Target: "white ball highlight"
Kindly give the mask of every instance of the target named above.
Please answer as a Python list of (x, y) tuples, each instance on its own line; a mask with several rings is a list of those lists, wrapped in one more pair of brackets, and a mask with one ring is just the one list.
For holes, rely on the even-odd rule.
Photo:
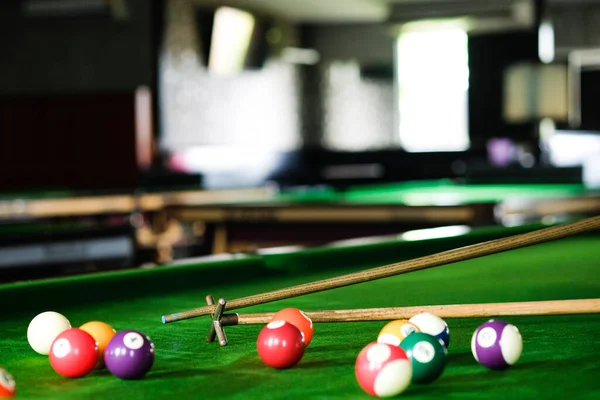
[(267, 328), (270, 329), (277, 329), (285, 325), (286, 321), (284, 320), (274, 320), (276, 321), (271, 321), (271, 322), (267, 324)]
[(487, 327), (482, 329), (481, 329), (477, 335), (477, 341), (479, 345), (485, 348), (491, 347), (492, 346), (496, 343), (497, 337), (496, 331), (492, 328), (491, 327)]
[(412, 355), (415, 359), (421, 363), (425, 364), (429, 362), (434, 358), (435, 354), (435, 350), (432, 344), (425, 341), (421, 341), (413, 346)]
[(393, 397), (404, 391), (410, 385), (412, 374), (412, 363), (408, 360), (394, 360), (385, 365), (379, 373), (374, 383), (374, 390), (378, 397)]
[(385, 333), (378, 336), (377, 341), (378, 343), (382, 343), (389, 344), (395, 346), (399, 346), (401, 341), (399, 337), (395, 335), (389, 333)]
[(471, 350), (472, 354), (476, 361), (477, 362), (479, 363), (479, 358), (478, 358), (476, 346), (477, 342), (477, 330), (473, 333), (471, 341)]
[(512, 325), (507, 325), (503, 330), (500, 341), (500, 345), (502, 352), (503, 357), (507, 364), (514, 365), (519, 359), (522, 353), (523, 348), (522, 337), (516, 326)]
[(367, 358), (369, 362), (376, 363), (383, 363), (388, 360), (391, 355), (391, 351), (386, 345), (382, 344), (376, 344), (369, 349), (367, 353)]

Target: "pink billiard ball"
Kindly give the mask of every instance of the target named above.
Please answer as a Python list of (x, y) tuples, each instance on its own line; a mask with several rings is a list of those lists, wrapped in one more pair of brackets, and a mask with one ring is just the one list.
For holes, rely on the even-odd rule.
[(375, 397), (393, 397), (405, 391), (411, 382), (412, 374), (412, 364), (405, 351), (401, 347), (384, 343), (373, 342), (364, 347), (357, 357), (355, 364), (355, 376), (360, 387), (367, 393)]
[(73, 378), (81, 377), (91, 372), (96, 365), (99, 355), (98, 350), (98, 346), (94, 338), (88, 333), (78, 328), (71, 328), (58, 335), (51, 345), (49, 356), (50, 363), (53, 369), (62, 376)]
[(303, 336), (301, 331), (289, 322), (281, 320), (276, 320), (271, 322), (262, 329), (258, 336), (257, 343), (257, 347), (258, 353), (263, 362), (269, 366), (280, 369), (289, 368), (293, 366), (299, 362), (303, 356), (306, 347), (304, 341)]

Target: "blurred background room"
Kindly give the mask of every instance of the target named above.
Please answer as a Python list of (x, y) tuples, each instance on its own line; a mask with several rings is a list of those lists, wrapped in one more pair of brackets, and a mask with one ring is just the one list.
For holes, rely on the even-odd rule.
[(600, 212), (600, 114), (596, 109), (600, 90), (600, 0), (13, 0), (0, 2), (0, 283), (125, 268), (162, 267), (195, 257), (218, 257), (225, 254), (274, 252), (285, 246), (316, 246), (350, 240), (374, 240), (382, 236), (410, 238), (453, 234), (478, 226), (549, 223)]

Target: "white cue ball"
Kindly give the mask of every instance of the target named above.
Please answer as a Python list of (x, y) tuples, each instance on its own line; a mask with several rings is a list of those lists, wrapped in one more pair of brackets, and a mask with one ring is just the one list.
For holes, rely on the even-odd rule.
[(27, 330), (27, 338), (29, 343), (33, 350), (42, 355), (48, 355), (52, 344), (55, 338), (64, 331), (71, 328), (71, 324), (67, 318), (61, 314), (53, 311), (48, 311), (39, 314), (31, 320)]

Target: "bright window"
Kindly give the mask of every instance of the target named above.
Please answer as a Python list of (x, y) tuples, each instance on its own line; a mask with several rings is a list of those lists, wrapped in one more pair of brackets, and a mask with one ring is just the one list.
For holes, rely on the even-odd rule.
[(401, 145), (408, 152), (463, 151), (469, 148), (468, 121), (468, 93), (469, 79), (468, 56), (468, 37), (465, 30), (453, 27), (439, 29), (413, 29), (402, 31), (397, 42), (397, 73), (399, 96), (399, 132)]

